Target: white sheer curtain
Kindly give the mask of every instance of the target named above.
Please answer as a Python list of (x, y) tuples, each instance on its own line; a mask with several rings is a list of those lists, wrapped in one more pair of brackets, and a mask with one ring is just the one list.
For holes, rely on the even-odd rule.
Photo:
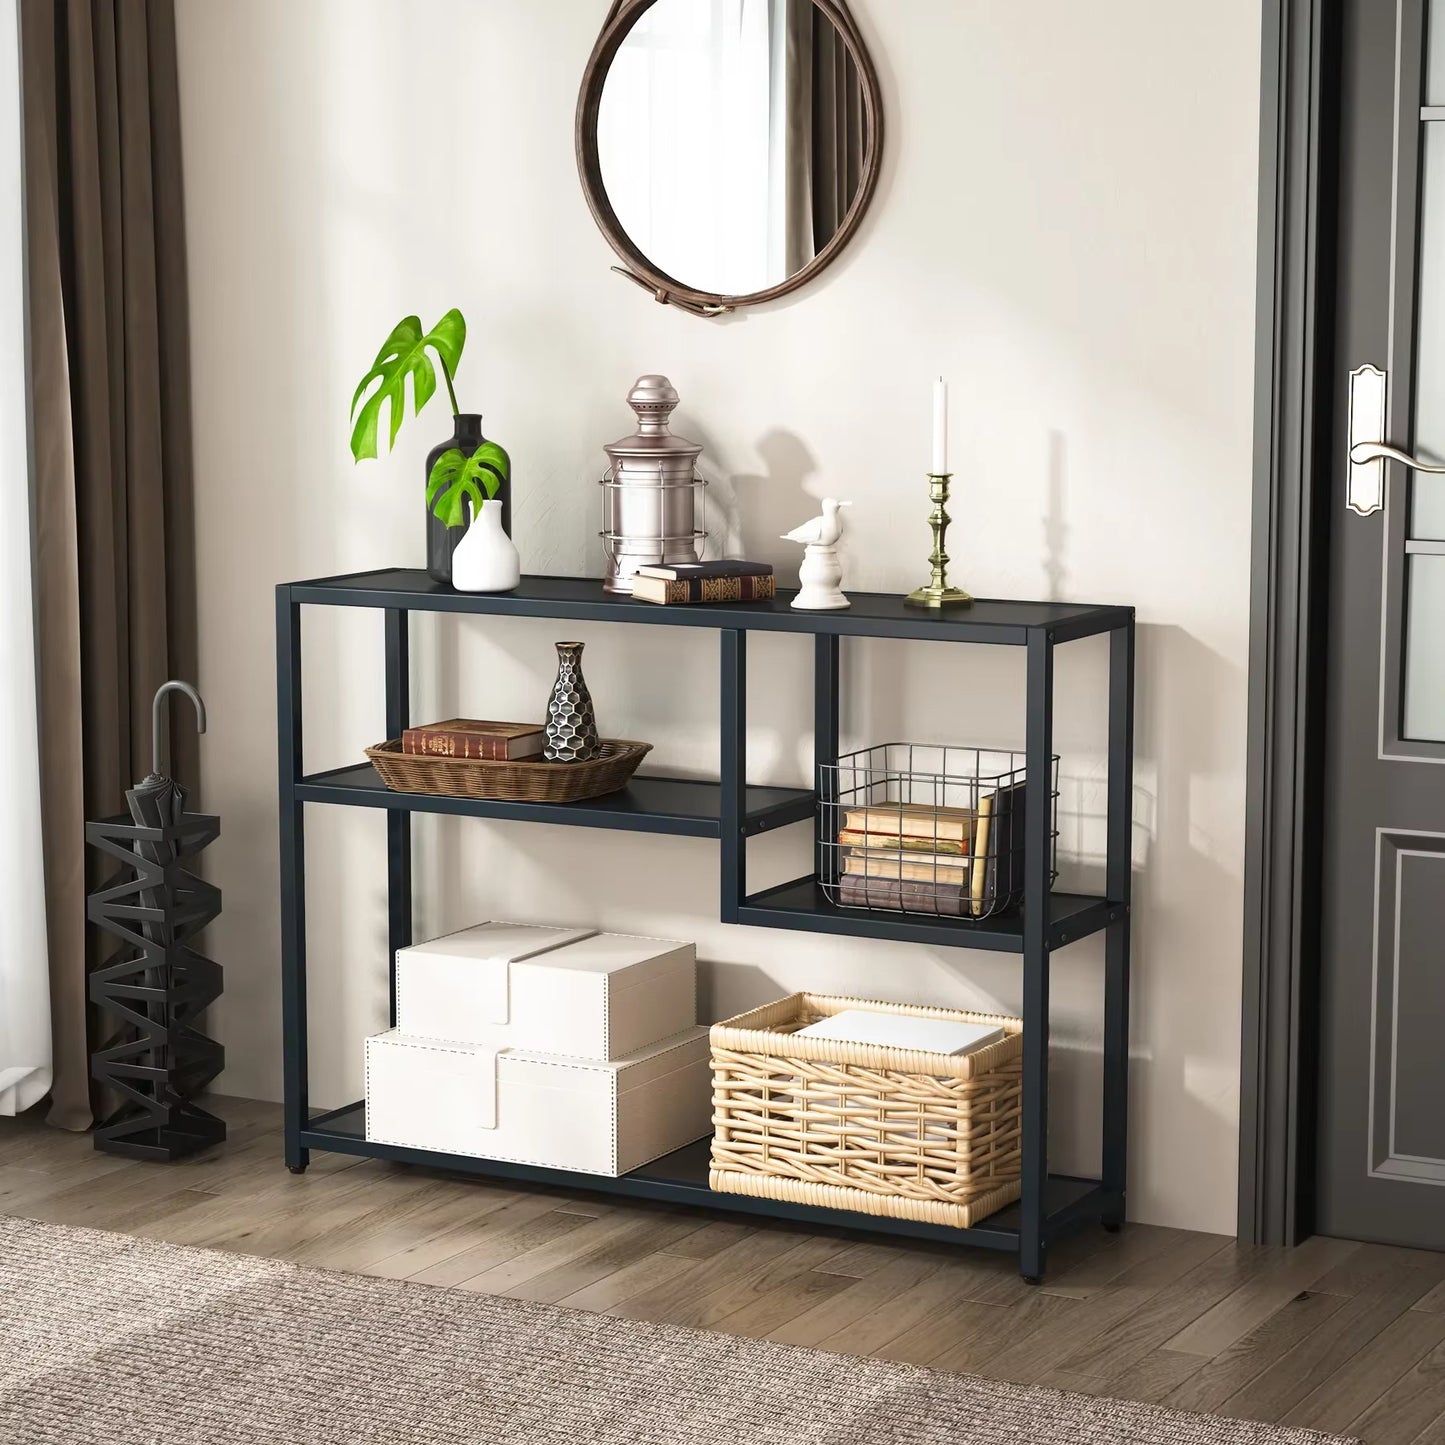
[(780, 279), (785, 221), (780, 168), (784, 158), (775, 138), (775, 88), (780, 72), (774, 46), (782, 35), (779, 0), (661, 0), (635, 24), (612, 64), (598, 114), (599, 167), (613, 210), (633, 242), (658, 268), (687, 285), (728, 295), (761, 290)]
[(0, 908), (0, 1115), (13, 1114), (39, 1101), (51, 1084), (51, 1041), (38, 770), (29, 453), (28, 447), (18, 39), (17, 0), (0, 0), (0, 758), (4, 758), (4, 826), (0, 828), (0, 877), (3, 881), (3, 904)]

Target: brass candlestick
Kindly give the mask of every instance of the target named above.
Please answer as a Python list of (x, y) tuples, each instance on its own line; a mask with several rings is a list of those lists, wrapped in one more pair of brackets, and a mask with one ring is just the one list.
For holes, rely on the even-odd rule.
[(930, 498), (934, 505), (929, 520), (933, 535), (933, 548), (931, 556), (932, 576), (930, 583), (913, 591), (904, 599), (907, 604), (921, 607), (938, 608), (949, 605), (967, 605), (973, 602), (971, 594), (960, 588), (949, 586), (947, 576), (948, 555), (944, 549), (944, 541), (950, 518), (945, 508), (950, 492), (951, 473), (929, 473)]

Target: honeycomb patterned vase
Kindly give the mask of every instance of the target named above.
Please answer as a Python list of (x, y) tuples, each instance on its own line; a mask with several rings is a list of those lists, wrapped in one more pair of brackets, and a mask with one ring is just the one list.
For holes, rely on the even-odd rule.
[(548, 705), (543, 758), (546, 762), (567, 763), (590, 761), (599, 755), (600, 745), (593, 704), (581, 671), (581, 656), (584, 644), (579, 641), (557, 642), (558, 672)]

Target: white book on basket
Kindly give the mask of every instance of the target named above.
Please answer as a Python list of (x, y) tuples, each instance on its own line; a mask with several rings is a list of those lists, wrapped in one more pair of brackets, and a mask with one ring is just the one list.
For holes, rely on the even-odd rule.
[(820, 1038), (951, 1055), (967, 1054), (1002, 1040), (1006, 1030), (997, 1026), (857, 1009), (847, 1009), (797, 1031), (795, 1037)]

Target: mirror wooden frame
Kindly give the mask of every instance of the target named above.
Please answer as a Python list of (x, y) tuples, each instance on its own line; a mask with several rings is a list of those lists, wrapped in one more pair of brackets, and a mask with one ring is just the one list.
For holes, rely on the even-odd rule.
[(597, 144), (597, 125), (603, 90), (613, 60), (636, 21), (658, 0), (614, 0), (584, 73), (575, 120), (575, 151), (584, 194), (597, 225), (624, 265), (611, 268), (651, 293), (656, 300), (702, 316), (717, 316), (784, 297), (812, 280), (835, 259), (856, 233), (875, 193), (881, 169), (884, 127), (880, 87), (872, 60), (844, 0), (811, 0), (815, 7), (831, 20), (855, 62), (861, 87), (868, 142), (856, 194), (836, 233), (806, 266), (775, 286), (745, 295), (729, 295), (697, 290), (660, 271), (632, 242), (612, 208), (601, 175)]

